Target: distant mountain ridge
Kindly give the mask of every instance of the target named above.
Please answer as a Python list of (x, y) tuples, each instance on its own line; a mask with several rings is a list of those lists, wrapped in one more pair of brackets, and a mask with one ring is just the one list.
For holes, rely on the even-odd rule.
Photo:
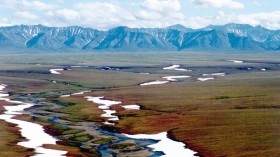
[(271, 30), (258, 26), (254, 27), (249, 25), (232, 23), (220, 26), (211, 25), (201, 29), (190, 29), (178, 24), (164, 28), (131, 28), (123, 26), (116, 27), (106, 31), (98, 30), (90, 28), (85, 28), (77, 26), (65, 27), (49, 27), (41, 25), (21, 25), (5, 27), (0, 27), (0, 49), (9, 48), (53, 50), (70, 50), (68, 49), (81, 50), (108, 51), (181, 51), (190, 49), (205, 50), (272, 50), (280, 50), (280, 30)]

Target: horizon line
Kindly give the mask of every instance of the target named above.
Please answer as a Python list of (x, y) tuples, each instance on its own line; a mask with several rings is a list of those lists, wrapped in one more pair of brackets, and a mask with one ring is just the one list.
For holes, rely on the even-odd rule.
[(178, 25), (182, 26), (187, 29), (197, 30), (204, 29), (211, 26), (224, 26), (233, 24), (238, 25), (245, 25), (250, 26), (255, 28), (257, 27), (261, 27), (268, 30), (275, 31), (280, 30), (280, 28), (276, 29), (267, 28), (261, 25), (254, 25), (239, 23), (229, 23), (217, 25), (213, 25), (211, 24), (204, 27), (198, 28), (191, 28), (179, 23), (164, 27), (131, 27), (123, 25), (121, 25), (113, 27), (106, 29), (99, 29), (91, 27), (75, 25), (63, 26), (52, 26), (41, 24), (30, 24), (32, 25), (24, 24), (20, 24), (5, 26), (0, 26), (0, 28), (14, 27), (17, 26), (40, 26), (40, 25), (45, 27), (54, 28), (60, 28), (75, 27), (79, 27), (87, 29), (87, 28), (90, 29), (106, 31), (116, 28), (121, 27), (126, 27), (132, 29), (162, 29), (167, 28)]

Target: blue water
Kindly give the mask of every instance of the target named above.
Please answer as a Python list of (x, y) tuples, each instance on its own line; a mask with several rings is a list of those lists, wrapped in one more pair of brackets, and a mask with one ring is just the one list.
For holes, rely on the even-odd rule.
[[(158, 140), (146, 139), (137, 139), (129, 138), (125, 136), (120, 134), (107, 131), (104, 130), (98, 127), (92, 127), (92, 129), (96, 130), (100, 133), (108, 135), (115, 137), (115, 141), (114, 139), (111, 143), (98, 146), (97, 149), (98, 150), (102, 153), (103, 156), (116, 155), (118, 155), (117, 154), (109, 150), (108, 149), (109, 146), (115, 143), (117, 143), (128, 140), (132, 140), (135, 141), (136, 145), (138, 145), (140, 147), (153, 153), (154, 154), (149, 157), (156, 157), (164, 155), (162, 152), (153, 152), (150, 147), (149, 149), (147, 146), (159, 142)], [(129, 152), (126, 153), (129, 154)]]
[[(158, 157), (164, 155), (164, 153), (162, 152), (156, 152), (152, 151), (152, 149), (147, 146), (153, 144), (154, 144), (160, 141), (156, 140), (148, 139), (137, 139), (129, 138), (125, 136), (120, 134), (107, 131), (95, 126), (92, 126), (88, 128), (90, 128), (95, 130), (102, 134), (103, 134), (115, 137), (115, 139), (111, 142), (108, 144), (98, 145), (100, 146), (95, 147), (104, 157), (109, 156), (117, 157), (118, 154), (108, 149), (110, 145), (118, 143), (124, 141), (128, 140), (132, 140), (135, 141), (136, 145), (137, 145), (140, 147), (153, 153), (150, 157)], [(48, 118), (48, 121), (63, 126), (67, 126), (67, 124), (65, 124), (57, 122), (58, 118), (57, 116), (55, 116)], [(131, 154), (129, 153), (131, 152), (127, 152), (127, 155)]]

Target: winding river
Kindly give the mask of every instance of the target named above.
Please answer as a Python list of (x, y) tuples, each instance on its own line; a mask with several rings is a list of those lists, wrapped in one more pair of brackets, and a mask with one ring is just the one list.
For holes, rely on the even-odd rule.
[[(23, 114), (24, 110), (34, 106), (34, 104), (21, 102), (22, 101), (15, 101), (8, 99), (9, 95), (3, 91), (7, 86), (2, 84), (0, 87), (0, 100), (8, 102), (16, 106), (4, 106), (5, 110), (4, 114), (0, 115), (0, 119), (4, 120), (7, 122), (15, 124), (20, 128), (21, 135), (27, 139), (27, 141), (19, 142), (17, 144), (24, 147), (34, 149), (35, 153), (34, 157), (65, 157), (68, 152), (57, 150), (44, 148), (43, 145), (48, 144), (56, 145), (57, 139), (45, 133), (41, 125), (25, 121), (14, 119), (15, 116)], [(174, 141), (168, 138), (167, 132), (160, 132), (162, 133), (147, 135), (149, 134), (141, 134), (131, 135), (120, 133), (115, 133), (104, 130), (97, 126), (91, 126), (91, 128), (97, 131), (102, 134), (106, 134), (115, 138), (110, 144), (104, 144), (97, 147), (96, 149), (102, 153), (102, 156), (117, 156), (116, 152), (110, 150), (109, 147), (110, 145), (115, 144), (122, 142), (129, 141), (134, 141), (134, 143), (144, 149), (148, 153), (150, 157), (164, 156), (165, 157), (174, 157), (174, 155), (177, 157), (193, 157), (197, 153), (187, 148), (185, 144), (181, 142)], [(118, 111), (110, 109), (112, 105), (121, 105), (123, 102), (104, 99), (104, 97), (99, 97), (87, 96), (86, 99), (98, 105), (98, 108), (105, 112), (100, 116), (108, 119), (103, 123), (106, 125), (115, 125), (114, 121), (115, 122), (119, 120), (118, 116), (114, 115)], [(190, 76), (182, 75), (180, 76), (170, 76), (162, 77), (163, 81), (155, 81), (141, 84), (141, 86), (161, 84), (177, 81), (177, 79), (183, 79), (190, 78)], [(163, 68), (164, 70), (187, 71), (192, 71), (186, 69), (180, 68), (180, 65), (172, 65), (172, 66)], [(122, 105), (123, 108), (127, 110), (140, 110), (140, 105)], [(83, 91), (81, 92), (75, 93), (67, 95), (63, 95), (60, 97), (69, 97), (75, 95), (81, 95), (89, 91)], [(62, 73), (59, 72), (65, 69), (50, 69), (50, 73), (58, 75)], [(52, 122), (58, 123), (55, 117)], [(68, 125), (66, 124), (61, 124), (62, 125)]]
[(56, 143), (58, 140), (44, 132), (44, 130), (42, 126), (41, 125), (29, 122), (16, 119), (14, 119), (15, 116), (24, 114), (24, 110), (34, 106), (34, 104), (21, 102), (22, 101), (14, 101), (7, 98), (10, 95), (2, 91), (8, 86), (1, 83), (0, 88), (0, 101), (5, 101), (15, 106), (4, 106), (5, 111), (4, 114), (0, 114), (0, 119), (7, 121), (5, 122), (16, 124), (19, 129), (20, 127), (21, 136), (27, 139), (26, 141), (18, 142), (17, 145), (24, 146), (22, 147), (34, 149), (35, 153), (34, 157), (65, 157), (67, 153), (67, 151), (63, 151), (51, 149), (44, 148), (43, 145), (48, 144), (56, 145)]
[[(158, 154), (158, 156), (170, 157), (174, 157), (175, 153), (177, 157), (194, 157), (196, 153), (196, 152), (186, 148), (186, 146), (184, 143), (175, 141), (172, 140), (167, 137), (167, 132), (162, 132), (160, 133), (151, 135), (145, 134), (137, 134), (135, 135), (121, 134), (127, 138), (131, 138), (135, 141), (140, 140), (144, 140), (153, 141), (153, 143), (148, 143), (146, 147), (151, 148), (152, 151), (161, 152), (163, 153), (160, 155)], [(110, 121), (116, 121), (120, 119), (116, 116), (111, 114), (116, 113), (116, 111), (114, 110), (110, 110), (110, 107), (114, 105), (118, 105), (122, 103), (123, 102), (104, 99), (104, 97), (94, 97), (89, 96), (85, 97), (87, 100), (99, 105), (98, 108), (102, 109), (105, 113), (100, 116), (105, 117)], [(134, 109), (138, 109), (137, 105), (133, 105)], [(114, 125), (107, 121), (106, 121), (105, 124)], [(120, 135), (114, 134), (115, 138), (118, 135), (120, 139)]]

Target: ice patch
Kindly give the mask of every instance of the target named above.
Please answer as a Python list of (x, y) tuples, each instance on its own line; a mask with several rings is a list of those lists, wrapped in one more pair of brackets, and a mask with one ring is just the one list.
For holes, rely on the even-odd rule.
[[(130, 138), (139, 139), (150, 139), (158, 141), (156, 144), (148, 145), (148, 147), (153, 149), (155, 151), (160, 151), (166, 154), (162, 156), (167, 157), (174, 157), (174, 155), (177, 157), (182, 157), (191, 156), (189, 157), (195, 156), (196, 152), (193, 151), (185, 148), (185, 144), (181, 142), (174, 141), (168, 138), (167, 136), (167, 132), (151, 135), (140, 134), (134, 135), (122, 134), (125, 136)], [(107, 108), (107, 107), (118, 104), (122, 103), (119, 101), (105, 100), (104, 97), (96, 97), (86, 96), (88, 97), (84, 97), (89, 101), (91, 101)], [(119, 119), (117, 116), (111, 115), (117, 112), (113, 110), (104, 109), (103, 111), (106, 112), (100, 116), (110, 118), (109, 120), (114, 121)], [(140, 109), (140, 105), (124, 105), (123, 107), (127, 109)], [(111, 123), (107, 121), (103, 124), (110, 125), (114, 125), (114, 123)]]
[(145, 86), (154, 85), (165, 84), (170, 82), (168, 81), (151, 81), (153, 82), (149, 82), (140, 84), (140, 86)]
[(126, 109), (127, 110), (140, 110), (140, 106), (138, 105), (123, 105), (122, 107)]
[[(22, 114), (21, 111), (23, 111), (25, 109), (29, 108), (33, 106), (33, 104), (21, 104), (23, 105), (11, 106), (4, 106), (5, 111), (6, 110), (5, 114), (14, 115), (18, 115)], [(22, 103), (21, 101), (20, 103)]]
[(176, 68), (179, 68), (181, 66), (179, 65), (173, 65), (171, 66), (162, 68), (165, 70), (172, 70)]
[(119, 101), (115, 101), (102, 99), (105, 97), (94, 97), (88, 96), (84, 98), (88, 99), (88, 101), (91, 101), (97, 104), (99, 104), (108, 108), (113, 105), (121, 104), (121, 102)]
[(5, 120), (6, 122), (15, 124), (20, 128), (21, 136), (27, 139), (27, 141), (19, 142), (16, 144), (27, 148), (31, 148), (34, 149), (36, 153), (39, 153), (31, 157), (65, 157), (67, 153), (67, 151), (63, 151), (43, 148), (43, 145), (48, 144), (56, 145), (57, 140), (44, 132), (44, 128), (41, 125), (25, 121), (14, 119), (12, 118), (17, 115), (23, 114), (22, 111), (33, 106), (33, 104), (25, 103), (24, 103), (20, 101), (14, 101), (4, 97), (6, 97), (10, 95), (8, 94), (2, 93), (4, 88), (7, 86), (0, 85), (0, 100), (6, 101), (14, 104), (18, 104), (20, 105), (12, 106), (4, 106), (5, 110), (4, 114), (0, 115), (0, 119)]
[(83, 66), (81, 66), (70, 66), (73, 68), (79, 68)]
[(177, 81), (177, 79), (189, 78), (192, 76), (165, 76), (167, 77), (162, 77), (162, 78), (167, 80), (168, 81)]
[(235, 63), (244, 63), (244, 61), (238, 60), (227, 60), (227, 61)]
[(88, 92), (91, 92), (89, 91), (81, 91), (83, 92), (79, 92), (71, 94), (72, 95), (82, 95)]
[(212, 77), (208, 78), (199, 78), (196, 80), (200, 81), (204, 81), (213, 80), (215, 79)]
[(7, 85), (3, 84), (1, 84), (0, 87), (0, 92), (5, 89)]
[(165, 84), (171, 82), (178, 81), (177, 79), (191, 78), (189, 77), (191, 76), (165, 76), (167, 77), (162, 77), (162, 78), (167, 80), (165, 81), (160, 81), (158, 80), (150, 82), (140, 84), (140, 86), (144, 86), (155, 85)]
[(67, 152), (65, 151), (61, 151), (50, 149), (48, 149), (40, 147), (36, 149), (35, 152), (37, 153), (39, 153), (33, 156), (30, 157), (65, 157)]
[(111, 123), (107, 121), (105, 122), (103, 122), (103, 124), (108, 125), (115, 125), (115, 123)]
[(140, 134), (134, 135), (122, 134), (125, 136), (130, 138), (139, 139), (149, 139), (156, 140), (160, 141), (155, 144), (149, 145), (148, 147), (153, 149), (155, 151), (160, 151), (166, 154), (161, 157), (175, 157), (173, 156), (180, 157), (195, 157), (196, 152), (193, 151), (189, 149), (185, 148), (185, 144), (181, 142), (174, 141), (168, 138), (167, 136), (167, 132), (162, 132), (162, 133), (150, 135), (144, 134)]
[(113, 115), (111, 115), (117, 112), (114, 110), (103, 110), (105, 113), (101, 115), (101, 117), (110, 118), (107, 120), (116, 121), (120, 119), (116, 116)]
[[(111, 115), (117, 112), (114, 110), (109, 110), (111, 106), (119, 104), (121, 104), (121, 102), (119, 101), (115, 101), (102, 99), (105, 97), (98, 97), (86, 96), (85, 98), (89, 101), (93, 102), (97, 104), (99, 104), (98, 108), (103, 110), (105, 113), (101, 115), (101, 117), (110, 118), (107, 120), (112, 121), (116, 121), (120, 119), (117, 116)], [(113, 125), (115, 124), (113, 123), (111, 123), (107, 121), (108, 122), (104, 122), (104, 124)]]
[(56, 74), (57, 75), (62, 74), (58, 71), (64, 71), (64, 69), (50, 69), (49, 72), (50, 70), (51, 74)]
[(225, 73), (213, 73), (211, 74), (203, 74), (203, 76), (218, 76), (222, 77), (226, 75)]
[(70, 97), (72, 95), (62, 95), (59, 97)]
[(163, 70), (170, 70), (183, 71), (193, 71), (191, 70), (181, 68), (180, 69), (181, 65), (171, 65), (173, 66), (165, 67), (164, 66)]
[(138, 74), (148, 75), (151, 73), (140, 73)]

